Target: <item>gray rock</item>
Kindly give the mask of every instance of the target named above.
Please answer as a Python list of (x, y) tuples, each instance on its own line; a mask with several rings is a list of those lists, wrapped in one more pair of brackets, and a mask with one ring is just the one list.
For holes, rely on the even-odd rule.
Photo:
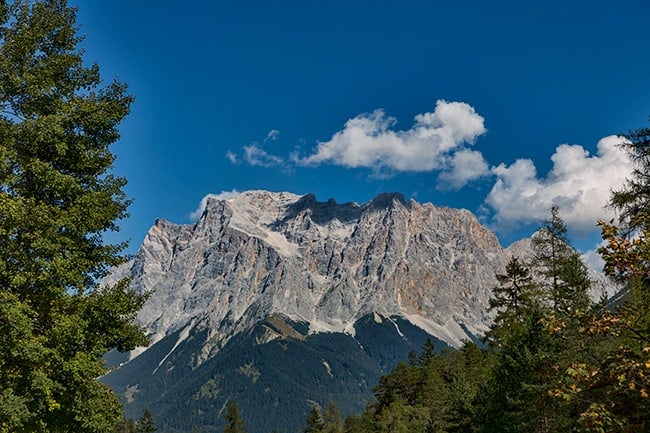
[[(210, 199), (200, 219), (192, 225), (179, 225), (160, 220), (151, 228), (135, 258), (114, 271), (106, 283), (130, 274), (134, 291), (152, 293), (137, 319), (149, 333), (153, 343), (178, 330), (199, 326), (210, 331), (208, 337), (212, 347), (218, 348), (231, 336), (277, 313), (296, 321), (309, 323), (310, 332), (345, 332), (354, 336), (354, 322), (371, 312), (386, 316), (400, 316), (456, 348), (473, 336), (484, 334), (492, 321), (488, 309), (491, 288), (497, 284), (495, 274), (502, 273), (509, 256), (500, 245), (494, 233), (481, 225), (471, 212), (408, 201), (400, 194), (383, 194), (361, 206), (355, 203), (337, 204), (333, 199), (319, 203), (313, 195), (248, 191), (224, 200)], [(211, 356), (209, 349), (201, 359)]]

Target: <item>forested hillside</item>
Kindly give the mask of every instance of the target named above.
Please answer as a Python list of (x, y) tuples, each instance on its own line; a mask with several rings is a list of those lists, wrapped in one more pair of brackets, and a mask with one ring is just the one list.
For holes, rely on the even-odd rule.
[[(374, 397), (360, 413), (343, 418), (337, 404), (315, 405), (303, 421), (303, 433), (422, 432), (427, 433), (476, 432), (484, 433), (523, 432), (645, 432), (649, 431), (650, 347), (650, 243), (649, 180), (646, 173), (650, 170), (650, 129), (640, 129), (627, 135), (629, 142), (625, 146), (637, 163), (637, 169), (625, 187), (612, 194), (611, 204), (620, 214), (620, 223), (600, 221), (604, 243), (599, 251), (605, 261), (605, 273), (622, 286), (621, 292), (612, 299), (591, 300), (588, 295), (591, 283), (586, 267), (571, 244), (558, 208), (554, 207), (533, 240), (533, 257), (527, 258), (512, 257), (504, 273), (497, 276), (498, 286), (494, 287), (490, 305), (496, 315), (494, 323), (482, 343), (468, 342), (460, 349), (439, 349), (428, 339), (419, 353), (413, 352), (374, 386)], [(224, 431), (246, 432), (246, 419), (253, 421), (258, 414), (239, 412), (236, 402), (232, 401), (221, 420), (214, 420)], [(280, 425), (275, 431), (284, 431)]]
[(495, 323), (486, 336), (484, 349), (468, 342), (461, 350), (435, 351), (430, 343), (381, 379), (374, 391), (375, 398), (361, 414), (347, 418), (344, 425), (321, 416), (317, 410), (306, 420), (307, 432), (368, 432), (488, 432), (648, 432), (650, 425), (650, 180), (650, 128), (629, 132), (626, 147), (637, 164), (637, 169), (624, 188), (612, 193), (611, 205), (620, 213), (620, 226), (600, 220), (604, 244), (599, 251), (605, 261), (605, 274), (623, 285), (621, 293), (613, 299), (594, 303), (587, 297), (590, 281), (579, 257), (569, 244), (566, 227), (555, 207), (534, 240), (535, 257), (527, 263), (515, 256), (508, 265), (506, 273), (498, 276), (499, 286), (494, 288), (490, 305), (497, 313)]

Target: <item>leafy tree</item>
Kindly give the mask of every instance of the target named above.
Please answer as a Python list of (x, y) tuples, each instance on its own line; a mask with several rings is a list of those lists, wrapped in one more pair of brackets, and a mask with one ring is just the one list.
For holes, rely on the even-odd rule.
[(237, 404), (234, 400), (230, 400), (227, 407), (226, 412), (224, 417), (226, 421), (226, 425), (223, 431), (225, 433), (246, 433), (244, 426), (244, 420), (240, 416)]
[(0, 1), (0, 348), (0, 432), (104, 432), (113, 430), (121, 419), (121, 409), (115, 393), (95, 379), (105, 373), (102, 355), (113, 347), (123, 351), (148, 342), (133, 320), (145, 298), (127, 290), (125, 282), (99, 290), (98, 283), (111, 267), (122, 262), (120, 253), (126, 245), (105, 245), (102, 235), (118, 228), (116, 221), (125, 217), (129, 202), (122, 191), (125, 180), (110, 173), (114, 158), (108, 147), (119, 139), (118, 124), (128, 113), (132, 100), (123, 84), (116, 81), (102, 89), (98, 65), (85, 66), (76, 33), (76, 11), (61, 0)]

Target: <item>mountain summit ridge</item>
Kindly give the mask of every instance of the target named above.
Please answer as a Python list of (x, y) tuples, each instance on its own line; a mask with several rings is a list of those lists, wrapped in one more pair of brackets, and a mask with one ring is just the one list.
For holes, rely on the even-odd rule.
[(480, 224), (472, 212), (408, 200), (400, 193), (384, 193), (365, 203), (337, 203), (333, 198), (321, 203), (315, 196), (258, 190), (205, 198), (194, 224), (176, 224), (159, 218), (150, 229), (134, 259), (114, 270), (105, 284), (129, 276), (132, 289), (151, 294), (136, 318), (149, 335), (151, 345), (131, 352), (127, 360), (112, 352), (106, 358), (115, 368), (101, 379), (121, 396), (127, 416), (135, 418), (148, 408), (166, 432), (183, 433), (194, 427), (209, 433), (222, 432), (221, 417), (214, 414), (233, 399), (239, 403), (250, 433), (264, 433), (279, 427), (283, 431), (299, 431), (313, 404), (337, 403), (344, 415), (360, 412), (380, 378), (431, 338), (436, 348), (459, 347), (467, 340), (478, 342), (492, 323), (489, 301), (508, 260), (515, 256), (530, 258), (532, 242), (527, 238), (504, 249), (493, 232)]
[(320, 203), (312, 193), (301, 196), (285, 192), (277, 193), (259, 190), (234, 194), (225, 199), (209, 198), (200, 217), (195, 223), (181, 225), (158, 219), (147, 235), (135, 258), (114, 271), (107, 283), (130, 275), (132, 288), (152, 294), (137, 318), (149, 333), (153, 344), (174, 332), (197, 326), (208, 329), (209, 352), (216, 350), (231, 336), (274, 314), (281, 314), (294, 321), (308, 323), (310, 332), (343, 332), (355, 336), (354, 322), (369, 313), (402, 317), (455, 348), (488, 329), (492, 317), (487, 313), (490, 290), (496, 283), (495, 274), (504, 270), (506, 255), (493, 232), (482, 226), (471, 212), (408, 201), (399, 193), (384, 193), (363, 204), (351, 203), (339, 204), (333, 199)]

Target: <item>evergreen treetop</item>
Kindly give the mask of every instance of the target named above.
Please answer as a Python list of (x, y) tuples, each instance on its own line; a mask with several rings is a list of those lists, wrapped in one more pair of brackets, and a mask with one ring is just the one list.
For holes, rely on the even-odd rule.
[(246, 433), (246, 429), (244, 427), (244, 421), (241, 417), (239, 413), (238, 406), (234, 400), (230, 400), (227, 406), (226, 411), (224, 418), (226, 420), (226, 424), (224, 428), (223, 433)]

